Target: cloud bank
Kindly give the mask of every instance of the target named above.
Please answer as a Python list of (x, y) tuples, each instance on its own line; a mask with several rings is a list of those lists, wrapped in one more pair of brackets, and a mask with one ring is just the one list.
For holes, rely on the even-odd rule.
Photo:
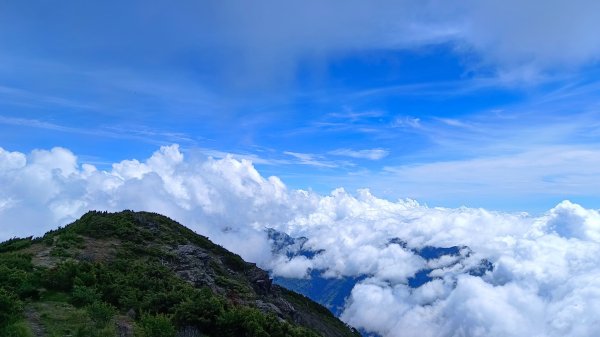
[[(413, 200), (390, 201), (375, 197), (367, 190), (359, 190), (353, 195), (340, 188), (325, 196), (302, 190), (289, 190), (278, 177), (263, 177), (249, 161), (227, 157), (219, 159), (184, 154), (175, 145), (161, 148), (146, 160), (127, 160), (112, 164), (111, 170), (100, 170), (89, 164), (80, 164), (76, 156), (68, 149), (35, 150), (28, 154), (0, 149), (0, 239), (43, 232), (76, 219), (89, 209), (116, 211), (126, 209), (155, 211), (169, 216), (281, 276), (305, 277), (312, 268), (322, 270), (329, 277), (368, 275), (353, 290), (341, 317), (352, 325), (387, 336), (593, 336), (600, 328), (597, 313), (600, 309), (600, 261), (600, 212), (565, 201), (539, 217), (468, 208), (435, 208), (424, 206)], [(296, 237), (307, 236), (306, 248), (325, 251), (310, 258), (273, 255), (264, 231), (266, 227), (278, 229)], [(471, 252), (458, 260), (448, 256), (427, 261), (411, 251), (428, 245), (437, 247), (468, 246)], [(426, 268), (435, 279), (417, 288), (408, 287), (408, 279)], [(481, 276), (475, 276), (467, 272), (483, 259), (490, 261), (494, 268)], [(407, 245), (389, 244), (394, 237), (404, 241)]]
[[(158, 59), (165, 63), (189, 57), (199, 59), (221, 69), (219, 76), (229, 75), (239, 83), (244, 76), (251, 82), (292, 76), (298, 64), (308, 60), (328, 59), (359, 51), (398, 50), (414, 49), (434, 45), (447, 45), (459, 55), (465, 56), (468, 67), (491, 66), (508, 79), (534, 77), (538, 71), (585, 66), (597, 62), (600, 56), (600, 37), (593, 33), (600, 30), (600, 5), (594, 0), (527, 1), (499, 0), (486, 1), (462, 0), (450, 2), (439, 0), (383, 0), (373, 3), (365, 1), (315, 0), (293, 1), (261, 0), (247, 3), (236, 1), (182, 1), (175, 4), (159, 0), (150, 2), (135, 1), (128, 3), (110, 1), (84, 6), (76, 2), (67, 2), (50, 6), (34, 6), (18, 3), (7, 5), (0, 18), (8, 33), (0, 33), (0, 43), (14, 51), (58, 57), (68, 64), (72, 55), (83, 56), (95, 61), (108, 48), (114, 48), (112, 55), (116, 62), (147, 62), (151, 65)], [(22, 40), (32, 41), (31, 45), (23, 46)], [(148, 50), (152, 50), (153, 58), (147, 59)], [(105, 17), (111, 17), (110, 26), (104, 21)]]
[(292, 1), (283, 3), (275, 0), (264, 0), (241, 6), (237, 3), (226, 2), (217, 7), (218, 18), (215, 22), (217, 31), (223, 33), (221, 43), (235, 46), (243, 50), (261, 51), (255, 56), (248, 55), (248, 62), (283, 64), (297, 61), (312, 55), (332, 56), (359, 50), (386, 50), (411, 49), (434, 45), (449, 44), (458, 55), (466, 56), (470, 67), (491, 66), (507, 79), (531, 79), (539, 71), (577, 67), (597, 62), (600, 56), (600, 37), (592, 32), (600, 30), (600, 5), (593, 0), (559, 1), (490, 1), (461, 0), (451, 2), (440, 0), (405, 0), (397, 1), (385, 0), (372, 3), (361, 1)]

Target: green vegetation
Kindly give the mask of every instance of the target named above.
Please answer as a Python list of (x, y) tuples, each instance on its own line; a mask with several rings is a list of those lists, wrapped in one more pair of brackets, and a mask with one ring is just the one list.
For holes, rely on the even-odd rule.
[(30, 336), (30, 333), (26, 326), (23, 325), (21, 314), (23, 309), (22, 303), (15, 294), (0, 287), (0, 336), (6, 336), (23, 337)]
[[(85, 336), (100, 337), (117, 336), (117, 326), (129, 326), (133, 337), (161, 337), (174, 336), (180, 330), (190, 331), (192, 336), (251, 336), (255, 337), (302, 336), (320, 336), (317, 332), (294, 322), (291, 315), (258, 310), (253, 303), (261, 297), (255, 291), (247, 275), (256, 273), (257, 268), (205, 238), (167, 218), (156, 214), (125, 211), (120, 213), (90, 212), (69, 226), (48, 233), (42, 238), (12, 239), (0, 244), (0, 336), (33, 337), (32, 330), (41, 328), (49, 336)], [(181, 277), (175, 271), (180, 265), (177, 248), (184, 245), (201, 249), (208, 262), (191, 267), (199, 269), (208, 283), (200, 286)], [(321, 318), (342, 336), (357, 336), (356, 332), (348, 328), (324, 308), (306, 298), (288, 291), (281, 290), (284, 298), (298, 308)]]
[(27, 237), (29, 238), (16, 238), (10, 239), (4, 242), (0, 243), (0, 253), (5, 252), (9, 252), (29, 247), (32, 243), (32, 237)]
[(115, 327), (109, 324), (101, 325), (95, 324), (86, 308), (76, 308), (69, 304), (64, 302), (56, 302), (51, 301), (47, 302), (37, 302), (32, 304), (30, 310), (34, 310), (39, 313), (40, 321), (48, 335), (52, 337), (72, 336), (91, 337), (112, 337), (116, 336)]
[(138, 335), (145, 337), (167, 337), (174, 336), (176, 332), (176, 329), (171, 320), (169, 316), (162, 314), (155, 315), (144, 315), (140, 321)]

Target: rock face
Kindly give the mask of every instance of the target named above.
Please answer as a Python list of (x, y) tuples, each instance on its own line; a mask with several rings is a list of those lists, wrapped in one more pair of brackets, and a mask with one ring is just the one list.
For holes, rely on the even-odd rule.
[[(243, 269), (235, 270), (227, 265), (227, 260), (215, 255), (209, 250), (193, 244), (183, 244), (170, 249), (170, 254), (175, 257), (167, 264), (178, 276), (197, 287), (208, 287), (214, 292), (230, 296), (231, 286), (241, 289), (244, 296), (232, 297), (231, 300), (240, 304), (254, 307), (265, 313), (275, 315), (281, 320), (293, 321), (298, 324), (311, 327), (325, 336), (339, 337), (356, 335), (355, 331), (347, 327), (324, 308), (310, 300), (274, 284), (268, 273), (251, 263), (245, 263)], [(318, 308), (317, 312), (313, 308)]]
[(176, 255), (176, 260), (170, 264), (172, 268), (178, 276), (193, 284), (195, 286), (206, 286), (215, 291), (217, 290), (214, 279), (214, 275), (209, 267), (210, 256), (208, 252), (199, 247), (194, 245), (187, 244), (178, 246), (171, 252)]
[(260, 295), (267, 295), (271, 293), (272, 285), (272, 280), (267, 272), (258, 268), (255, 265), (254, 268), (251, 268), (245, 273), (252, 284), (255, 291)]

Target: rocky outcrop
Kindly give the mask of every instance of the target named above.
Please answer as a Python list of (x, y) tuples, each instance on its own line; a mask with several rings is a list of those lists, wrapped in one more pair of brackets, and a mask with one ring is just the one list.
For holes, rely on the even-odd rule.
[(254, 290), (260, 295), (266, 295), (270, 293), (272, 285), (272, 280), (267, 272), (259, 268), (252, 264), (252, 266), (246, 273), (246, 278), (250, 281), (252, 285)]
[(205, 286), (210, 288), (214, 291), (218, 290), (215, 283), (214, 271), (209, 266), (211, 258), (207, 251), (197, 246), (190, 244), (185, 245), (180, 245), (171, 251), (175, 256), (175, 260), (170, 263), (170, 266), (177, 275), (197, 287)]

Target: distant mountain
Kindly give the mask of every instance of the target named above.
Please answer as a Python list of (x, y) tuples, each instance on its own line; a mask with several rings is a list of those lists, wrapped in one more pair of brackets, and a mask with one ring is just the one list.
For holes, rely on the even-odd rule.
[(319, 336), (334, 337), (359, 336), (358, 332), (337, 319), (327, 309), (307, 298), (272, 283), (268, 273), (170, 219), (155, 213), (125, 211), (118, 213), (90, 212), (64, 228), (50, 232), (40, 238), (13, 239), (0, 244), (0, 336), (99, 336), (183, 337), (206, 336)]
[[(303, 279), (280, 277), (273, 277), (275, 283), (306, 296), (328, 308), (338, 317), (342, 314), (346, 300), (356, 284), (373, 275), (362, 275), (351, 277), (347, 276), (335, 278), (322, 276), (325, 270), (311, 270), (308, 278)], [(392, 238), (388, 240), (387, 245), (398, 245), (406, 249), (428, 261), (434, 261), (445, 257), (446, 262), (420, 270), (412, 277), (408, 279), (407, 285), (412, 288), (417, 288), (437, 278), (435, 271), (456, 266), (462, 263), (473, 254), (472, 250), (466, 246), (439, 247), (431, 246), (426, 246), (418, 248), (409, 248), (406, 242), (399, 238)], [(325, 251), (314, 251), (305, 245), (308, 239), (304, 237), (294, 238), (286, 234), (269, 228), (267, 232), (272, 243), (272, 251), (277, 254), (284, 254), (289, 258), (296, 256), (303, 256), (310, 258)], [(484, 258), (474, 266), (469, 267), (465, 266), (463, 272), (475, 276), (482, 276), (488, 271), (493, 271), (493, 264)]]

